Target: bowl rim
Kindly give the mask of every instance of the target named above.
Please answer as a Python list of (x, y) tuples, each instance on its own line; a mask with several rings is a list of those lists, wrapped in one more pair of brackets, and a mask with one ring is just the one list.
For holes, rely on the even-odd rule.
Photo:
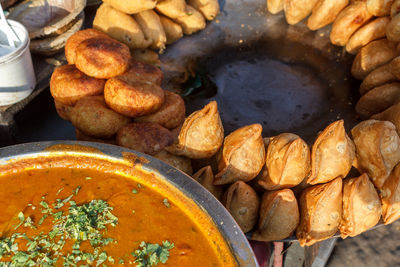
[[(9, 163), (9, 160), (16, 160), (29, 157), (36, 157), (57, 151), (58, 150), (45, 150), (56, 145), (75, 145), (93, 148), (99, 151), (98, 153), (90, 151), (91, 156), (96, 154), (100, 155), (102, 159), (106, 156), (110, 159), (114, 158), (119, 160), (123, 159), (122, 151), (132, 153), (145, 160), (141, 163), (146, 171), (153, 171), (165, 179), (169, 183), (180, 190), (185, 196), (190, 198), (210, 217), (230, 248), (239, 266), (257, 267), (259, 266), (254, 253), (246, 237), (234, 219), (219, 201), (215, 197), (196, 181), (181, 171), (151, 156), (126, 148), (110, 144), (80, 141), (43, 141), (13, 145), (0, 148), (0, 165), (5, 165)], [(59, 151), (73, 154), (74, 150), (71, 149), (67, 151), (61, 150)]]
[[(82, 12), (86, 5), (86, 0), (75, 0), (75, 5), (74, 10), (62, 18), (46, 25), (43, 27), (34, 31), (29, 32), (30, 39), (41, 38), (50, 35), (54, 33), (59, 29), (71, 22), (73, 20)], [(40, 3), (44, 1), (36, 0), (25, 0), (14, 7), (10, 9), (10, 13), (8, 14), (7, 19), (18, 20), (15, 16), (19, 16), (27, 7), (28, 9), (31, 2), (38, 2)], [(47, 4), (47, 1), (43, 2)]]

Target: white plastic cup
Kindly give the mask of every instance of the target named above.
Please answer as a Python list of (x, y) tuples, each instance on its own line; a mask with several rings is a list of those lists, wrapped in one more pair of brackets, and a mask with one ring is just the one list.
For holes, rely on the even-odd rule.
[[(16, 21), (11, 20), (7, 20), (9, 24), (22, 42), (16, 42), (16, 48), (12, 49), (8, 52), (7, 51), (4, 53), (0, 53), (0, 106), (10, 105), (18, 102), (29, 96), (35, 88), (36, 80), (29, 48), (30, 41), (28, 32), (22, 24)], [(8, 44), (5, 26), (3, 23), (0, 23), (0, 44)]]

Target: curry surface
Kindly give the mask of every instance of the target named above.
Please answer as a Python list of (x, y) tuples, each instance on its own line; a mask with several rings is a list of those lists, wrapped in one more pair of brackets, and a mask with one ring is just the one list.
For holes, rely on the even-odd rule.
[[(25, 217), (30, 216), (36, 223), (42, 216), (39, 204), (43, 199), (43, 195), (49, 204), (53, 204), (57, 198), (63, 199), (68, 197), (80, 185), (79, 193), (74, 196), (73, 200), (79, 205), (95, 199), (107, 201), (113, 209), (112, 213), (118, 218), (118, 223), (115, 227), (107, 226), (106, 237), (111, 237), (117, 241), (105, 246), (104, 250), (115, 259), (116, 265), (122, 258), (128, 265), (133, 265), (134, 258), (131, 253), (137, 249), (142, 241), (161, 244), (165, 239), (174, 244), (174, 248), (170, 250), (170, 256), (165, 266), (228, 266), (222, 260), (218, 258), (217, 253), (199, 228), (186, 213), (169, 200), (169, 205), (165, 205), (165, 197), (149, 187), (138, 185), (137, 181), (120, 175), (87, 169), (65, 168), (52, 168), (48, 169), (33, 169), (5, 175), (0, 178), (0, 230), (4, 238), (15, 232), (21, 233), (25, 232), (28, 237), (36, 235), (43, 231), (50, 231), (53, 224), (50, 218), (46, 219), (36, 230), (22, 226), (14, 230), (19, 221), (17, 216), (20, 211), (24, 212)], [(69, 241), (63, 249), (63, 253), (70, 252), (73, 241)], [(82, 243), (81, 250), (90, 250), (91, 248), (89, 244)], [(62, 258), (56, 263), (62, 265)], [(64, 210), (68, 209), (67, 205)]]

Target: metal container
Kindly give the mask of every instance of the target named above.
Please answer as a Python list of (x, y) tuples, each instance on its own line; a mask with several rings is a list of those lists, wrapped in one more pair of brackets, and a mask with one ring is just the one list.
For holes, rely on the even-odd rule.
[[(226, 242), (239, 265), (249, 267), (258, 266), (255, 256), (245, 236), (229, 213), (217, 199), (203, 187), (193, 179), (186, 175), (182, 172), (150, 156), (121, 147), (105, 144), (86, 142), (60, 141), (54, 141), (52, 142), (41, 142), (24, 144), (6, 147), (0, 149), (0, 165), (14, 164), (20, 160), (24, 160), (35, 159), (44, 157), (49, 159), (58, 156), (78, 156), (82, 157), (82, 155), (108, 161), (116, 166), (115, 162), (127, 159), (123, 157), (123, 153), (130, 153), (130, 158), (135, 158), (140, 159), (140, 165), (145, 171), (153, 173), (156, 177), (171, 186), (178, 189), (187, 197), (193, 200), (198, 207), (210, 217)], [(67, 166), (72, 168), (75, 166)]]
[[(0, 106), (10, 105), (18, 102), (30, 95), (34, 88), (36, 83), (36, 80), (29, 48), (30, 41), (28, 32), (22, 24), (16, 21), (8, 20), (10, 25), (21, 41), (22, 42), (17, 43), (15, 50), (0, 56)], [(7, 38), (4, 29), (4, 25), (0, 23), (0, 43), (7, 43)]]

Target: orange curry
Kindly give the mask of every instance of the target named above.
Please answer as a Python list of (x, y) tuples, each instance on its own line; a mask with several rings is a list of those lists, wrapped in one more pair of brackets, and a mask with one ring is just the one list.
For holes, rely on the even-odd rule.
[[(11, 262), (21, 266), (74, 266), (78, 265), (95, 266), (125, 265), (138, 266), (236, 266), (235, 262), (228, 247), (211, 221), (192, 201), (152, 173), (148, 173), (134, 164), (118, 163), (87, 157), (68, 157), (64, 156), (12, 163), (0, 170), (0, 229), (2, 236), (0, 247), (1, 261)], [(65, 162), (75, 161), (77, 167)]]

